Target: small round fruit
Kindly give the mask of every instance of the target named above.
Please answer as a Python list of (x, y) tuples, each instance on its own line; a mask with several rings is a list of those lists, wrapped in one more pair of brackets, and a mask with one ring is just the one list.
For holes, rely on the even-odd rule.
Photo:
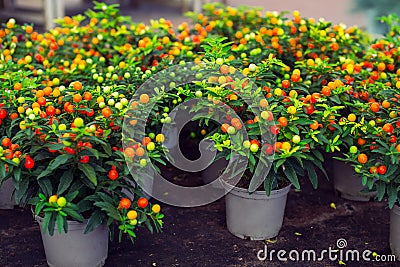
[(155, 148), (155, 143), (153, 142), (149, 142), (146, 147), (148, 151), (153, 151)]
[(161, 209), (160, 205), (158, 204), (156, 204), (152, 206), (152, 211), (155, 213), (159, 213)]
[(288, 107), (287, 112), (292, 115), (296, 114), (297, 109), (293, 106), (289, 106), (291, 107)]
[(355, 146), (351, 146), (349, 150), (350, 153), (352, 154), (356, 154), (358, 152), (358, 148)]
[(131, 203), (130, 199), (126, 198), (121, 198), (119, 205), (120, 208), (129, 209), (131, 205)]
[(352, 122), (356, 121), (356, 115), (352, 113), (353, 114), (349, 114), (348, 116), (348, 120), (351, 122)]
[(230, 134), (235, 134), (236, 131), (235, 127), (231, 126), (229, 126), (227, 130), (227, 133)]
[(362, 153), (359, 155), (358, 156), (358, 162), (362, 164), (365, 164), (368, 160), (368, 156), (366, 154)]
[(292, 138), (292, 142), (295, 144), (296, 144), (300, 143), (301, 139), (302, 138), (298, 135), (294, 135)]
[(76, 119), (75, 117), (74, 123), (75, 127), (76, 127), (80, 128), (84, 126), (84, 120), (82, 118), (78, 117)]
[(139, 163), (140, 165), (140, 166), (144, 167), (148, 164), (147, 163), (146, 159), (140, 159)]
[(142, 208), (146, 208), (148, 204), (148, 200), (147, 199), (142, 197), (143, 198), (139, 198), (137, 203), (138, 205), (138, 207)]
[(133, 220), (135, 220), (136, 219), (138, 215), (136, 211), (134, 210), (130, 210), (127, 214), (128, 219)]
[(201, 98), (202, 96), (202, 92), (199, 90), (195, 92), (195, 96), (198, 98)]
[(147, 104), (148, 103), (150, 99), (148, 95), (146, 94), (141, 94), (140, 97), (139, 101), (143, 104)]
[(165, 123), (168, 124), (172, 122), (172, 121), (171, 117), (166, 117), (165, 119)]
[(156, 138), (155, 136), (156, 142), (163, 143), (165, 140), (165, 136), (162, 134), (157, 134)]
[(289, 151), (290, 151), (291, 147), (291, 144), (288, 142), (283, 142), (282, 145), (282, 150)]
[(61, 131), (65, 131), (67, 127), (66, 126), (65, 124), (59, 124), (58, 129)]
[(251, 144), (249, 140), (245, 140), (243, 143), (243, 147), (247, 149), (250, 148)]
[(251, 144), (250, 147), (250, 151), (254, 153), (255, 153), (259, 150), (259, 146), (256, 144)]
[(377, 167), (379, 168), (377, 169), (379, 174), (384, 175), (385, 174), (387, 170), (386, 166), (380, 165), (382, 166)]
[(261, 112), (261, 116), (264, 120), (268, 120), (270, 115), (270, 113), (269, 112), (264, 110), (264, 111)]
[(51, 197), (50, 195), (49, 202), (50, 204), (55, 203), (57, 203), (58, 197), (58, 195), (52, 195)]
[(67, 199), (66, 201), (65, 197), (60, 197), (59, 199), (58, 197), (57, 204), (59, 207), (64, 207), (67, 203)]
[(133, 226), (137, 225), (138, 221), (137, 223), (137, 219), (133, 219), (135, 220), (130, 220), (129, 224)]

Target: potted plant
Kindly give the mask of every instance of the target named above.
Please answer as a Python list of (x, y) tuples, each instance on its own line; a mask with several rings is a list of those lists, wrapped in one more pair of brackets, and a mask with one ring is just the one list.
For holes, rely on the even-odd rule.
[[(398, 34), (398, 18), (392, 16), (384, 20), (388, 22), (390, 32), (383, 38), (375, 41), (371, 46), (370, 52), (367, 56), (367, 60), (371, 62), (371, 69), (374, 70), (365, 76), (370, 78), (364, 83), (374, 97), (368, 103), (355, 101), (353, 108), (354, 112), (359, 112), (360, 120), (365, 124), (359, 126), (360, 129), (359, 134), (354, 134), (354, 144), (346, 154), (345, 161), (349, 162), (353, 165), (354, 169), (362, 178), (363, 185), (367, 186), (369, 190), (377, 192), (377, 199), (380, 201), (387, 199), (389, 208), (391, 209), (390, 234), (390, 245), (393, 253), (399, 258), (400, 254), (399, 229), (399, 204), (400, 196), (399, 175), (400, 171), (398, 167), (400, 148), (398, 144), (399, 132), (399, 123), (398, 119), (399, 111), (399, 89), (400, 85), (397, 80), (398, 72), (395, 66), (398, 60), (398, 52), (392, 49), (398, 44), (398, 39), (392, 37)], [(363, 142), (358, 141), (362, 138)]]
[[(132, 155), (132, 149), (123, 150), (121, 131), (125, 111), (129, 102), (126, 98), (147, 75), (141, 69), (121, 61), (109, 61), (101, 55), (121, 54), (106, 45), (91, 49), (97, 41), (87, 44), (85, 37), (89, 33), (97, 37), (104, 32), (104, 38), (114, 39), (117, 46), (119, 42), (125, 42), (125, 37), (116, 38), (102, 28), (120, 27), (124, 21), (113, 6), (97, 5), (101, 12), (89, 12), (90, 18), (87, 26), (79, 25), (83, 16), (62, 19), (61, 26), (46, 33), (46, 40), (29, 25), (17, 25), (11, 18), (4, 26), (2, 44), (4, 51), (0, 60), (2, 73), (1, 122), (2, 158), (0, 162), (1, 182), (12, 179), (15, 189), (14, 195), (17, 204), (31, 204), (36, 219), (41, 226), (42, 237), (49, 265), (64, 266), (102, 266), (108, 254), (108, 239), (114, 235), (116, 225), (120, 241), (124, 233), (133, 241), (137, 227), (145, 224), (150, 230), (160, 232), (163, 218), (158, 204), (151, 205), (137, 186), (124, 161)], [(88, 25), (95, 26), (101, 16), (107, 16), (109, 24), (99, 24), (94, 33)], [(86, 60), (82, 60), (82, 54), (89, 56)], [(60, 31), (66, 34), (59, 37)], [(75, 27), (75, 33), (70, 31)], [(137, 148), (133, 153), (139, 153)]]
[[(222, 125), (215, 130), (213, 134), (207, 137), (215, 142), (213, 149), (222, 153), (218, 156), (236, 162), (238, 157), (249, 162), (248, 167), (229, 164), (223, 175), (222, 183), (228, 192), (226, 198), (227, 225), (231, 233), (242, 238), (248, 237), (252, 239), (264, 239), (276, 236), (281, 228), (287, 195), (292, 184), (298, 190), (300, 186), (298, 176), (307, 176), (316, 188), (317, 182), (316, 167), (324, 171), (322, 165), (323, 159), (321, 154), (316, 150), (317, 143), (311, 136), (309, 128), (315, 119), (319, 121), (322, 127), (330, 122), (323, 111), (307, 114), (308, 102), (295, 90), (289, 90), (288, 95), (280, 88), (274, 91), (274, 95), (270, 94), (270, 89), (266, 84), (273, 86), (276, 78), (274, 72), (280, 75), (278, 70), (286, 65), (271, 57), (262, 64), (249, 66), (250, 72), (243, 70), (247, 77), (242, 74), (236, 74), (234, 68), (228, 75), (226, 70), (231, 68), (219, 59), (230, 57), (223, 39), (210, 41), (208, 45), (203, 45), (205, 52), (205, 60), (212, 62), (218, 66), (219, 72), (214, 76), (209, 77), (208, 81), (216, 81), (218, 85), (214, 86), (206, 86), (202, 88), (202, 94), (207, 96), (211, 101), (208, 105), (213, 110), (213, 114), (204, 114), (206, 122), (212, 115), (215, 120), (215, 114), (225, 114), (218, 118)], [(218, 113), (216, 103), (223, 103), (229, 105), (232, 109)], [(253, 179), (246, 182), (245, 176), (253, 175)], [(247, 129), (247, 137), (243, 136), (242, 129)], [(231, 157), (230, 151), (235, 151), (235, 156)], [(258, 86), (252, 87), (252, 82)], [(237, 180), (242, 180), (236, 185)]]

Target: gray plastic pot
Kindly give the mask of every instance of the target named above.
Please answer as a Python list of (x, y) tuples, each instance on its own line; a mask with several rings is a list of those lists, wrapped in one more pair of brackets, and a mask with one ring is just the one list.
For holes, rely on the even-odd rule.
[(281, 189), (272, 191), (269, 197), (266, 195), (265, 191), (257, 191), (251, 194), (245, 189), (234, 187), (222, 181), (223, 186), (228, 190), (232, 190), (225, 196), (226, 208), (226, 219), (228, 230), (234, 235), (242, 239), (261, 240), (269, 239), (277, 236), (282, 226), (286, 204), (288, 194), (290, 190), (290, 185)]
[(54, 235), (50, 236), (48, 232), (43, 233), (42, 226), (42, 217), (34, 216), (39, 223), (47, 262), (50, 267), (99, 267), (104, 266), (108, 253), (109, 228), (105, 225), (101, 225), (91, 232), (87, 234), (83, 234), (87, 223), (81, 223), (72, 221), (68, 221), (68, 232), (66, 233), (59, 234), (57, 229), (55, 229)]
[(0, 184), (0, 209), (13, 209), (15, 204), (15, 202), (12, 196), (14, 189), (13, 181), (11, 179), (7, 179), (1, 186)]
[(229, 161), (224, 158), (221, 158), (219, 159), (208, 166), (207, 168), (202, 171), (201, 176), (202, 179), (205, 184), (208, 184), (212, 182), (217, 179), (227, 166)]
[(333, 162), (334, 186), (335, 190), (342, 198), (355, 201), (369, 201), (376, 196), (376, 192), (360, 192), (364, 189), (367, 189), (367, 187), (362, 185), (362, 178), (356, 175), (352, 166), (341, 161), (337, 160), (333, 160)]
[(392, 208), (390, 215), (390, 245), (392, 253), (396, 256), (397, 260), (400, 260), (400, 207), (396, 205)]

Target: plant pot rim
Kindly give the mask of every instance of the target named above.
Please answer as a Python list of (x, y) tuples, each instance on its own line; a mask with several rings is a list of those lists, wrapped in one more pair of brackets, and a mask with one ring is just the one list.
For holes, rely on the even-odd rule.
[(397, 204), (395, 204), (391, 210), (393, 212), (400, 216), (400, 206)]
[(271, 199), (279, 197), (283, 194), (287, 194), (290, 191), (292, 184), (290, 184), (282, 188), (274, 190), (272, 190), (270, 195), (268, 196), (267, 196), (265, 191), (263, 190), (257, 190), (250, 194), (247, 189), (242, 188), (234, 186), (221, 179), (221, 183), (224, 188), (226, 189), (228, 193), (231, 193), (237, 196), (243, 197), (248, 196), (252, 198), (263, 199)]
[[(80, 222), (71, 220), (67, 220), (68, 224), (73, 225), (79, 225), (86, 224), (88, 223), (88, 219), (86, 219), (82, 222)], [(44, 218), (42, 216), (38, 215), (34, 215), (35, 222), (36, 221), (41, 223), (42, 222)]]

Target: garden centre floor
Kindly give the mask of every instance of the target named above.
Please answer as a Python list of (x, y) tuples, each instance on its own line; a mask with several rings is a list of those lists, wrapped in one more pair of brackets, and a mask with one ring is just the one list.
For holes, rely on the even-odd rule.
[[(361, 252), (367, 249), (376, 252), (380, 255), (390, 254), (388, 239), (389, 235), (389, 212), (384, 203), (371, 202), (363, 203), (344, 200), (336, 196), (331, 183), (321, 180), (320, 190), (316, 191), (304, 184), (301, 192), (290, 191), (283, 227), (275, 242), (242, 240), (230, 234), (225, 226), (225, 204), (223, 199), (203, 207), (191, 208), (180, 208), (162, 205), (165, 216), (164, 233), (152, 235), (145, 229), (139, 230), (137, 242), (132, 245), (127, 239), (120, 244), (114, 241), (110, 243), (109, 256), (105, 266), (244, 266), (340, 266), (339, 262), (326, 259), (320, 262), (279, 262), (276, 258), (271, 262), (258, 260), (256, 253), (266, 245), (271, 249), (289, 251), (293, 249), (300, 251), (310, 249), (319, 252), (330, 247), (336, 248), (337, 239), (344, 238), (348, 243), (347, 249), (355, 249)], [(38, 226), (33, 220), (30, 210), (17, 208), (11, 211), (0, 210), (0, 266), (5, 267), (28, 266), (46, 266), (46, 262)], [(202, 183), (200, 177), (166, 169), (172, 179), (183, 185), (198, 185)], [(400, 266), (393, 263), (346, 262), (346, 266)], [(330, 203), (335, 203), (336, 209), (331, 208)]]

